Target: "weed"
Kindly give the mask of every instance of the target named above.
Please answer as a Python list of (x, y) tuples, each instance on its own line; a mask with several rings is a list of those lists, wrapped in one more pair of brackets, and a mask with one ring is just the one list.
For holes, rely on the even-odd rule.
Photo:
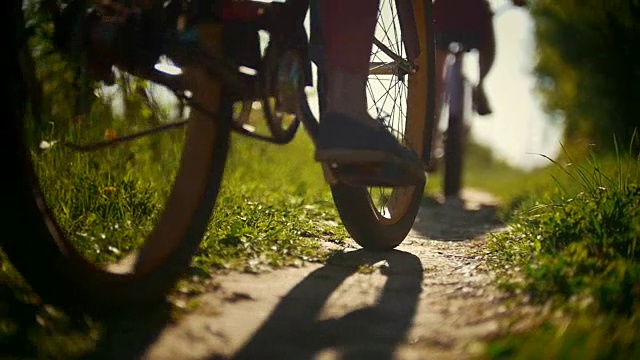
[[(501, 273), (502, 288), (525, 292), (533, 302), (544, 303), (550, 301), (569, 315), (527, 334), (510, 337), (489, 346), (489, 357), (530, 358), (636, 358), (640, 353), (637, 345), (640, 335), (636, 330), (640, 304), (640, 249), (637, 244), (640, 233), (640, 158), (617, 156), (601, 159), (591, 151), (585, 161), (576, 162), (567, 155), (568, 165), (553, 161), (562, 176), (554, 176), (555, 190), (528, 200), (511, 220), (509, 231), (493, 236), (489, 241), (494, 267)], [(506, 268), (521, 268), (519, 273), (499, 270)]]

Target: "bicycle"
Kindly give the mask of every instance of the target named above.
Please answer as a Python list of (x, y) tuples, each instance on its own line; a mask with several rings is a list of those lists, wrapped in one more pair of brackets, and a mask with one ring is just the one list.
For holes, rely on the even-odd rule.
[[(199, 6), (208, 3), (170, 1), (161, 9), (154, 9), (162, 20), (137, 15), (127, 18), (126, 25), (135, 28), (150, 27), (165, 30), (161, 43), (156, 37), (121, 39), (126, 50), (145, 44), (145, 49), (159, 45), (170, 60), (156, 61), (158, 53), (141, 53), (129, 63), (118, 64), (120, 70), (137, 76), (121, 78), (126, 96), (137, 93), (150, 97), (145, 87), (136, 87), (137, 81), (151, 81), (170, 89), (179, 101), (192, 110), (189, 116), (178, 121), (164, 122), (154, 113), (143, 119), (154, 127), (138, 129), (138, 124), (121, 124), (124, 130), (134, 128), (133, 133), (120, 136), (120, 130), (89, 129), (89, 125), (99, 123), (85, 111), (90, 109), (108, 112), (101, 104), (88, 105), (87, 94), (109, 95), (105, 88), (94, 89), (87, 85), (86, 56), (96, 55), (82, 29), (92, 26), (103, 26), (106, 34), (111, 28), (108, 22), (95, 22), (96, 10), (86, 1), (69, 1), (62, 10), (55, 0), (41, 3), (52, 20), (45, 22), (44, 30), (25, 27), (31, 9), (18, 0), (6, 2), (15, 33), (11, 40), (12, 121), (4, 121), (6, 172), (15, 175), (6, 180), (14, 195), (4, 204), (11, 210), (2, 220), (6, 232), (0, 240), (3, 251), (35, 291), (47, 302), (71, 310), (99, 311), (123, 307), (139, 306), (162, 298), (174, 285), (187, 268), (200, 243), (210, 219), (223, 175), (231, 131), (277, 144), (289, 143), (302, 123), (313, 141), (317, 138), (318, 123), (308, 104), (304, 88), (313, 85), (310, 46), (302, 23), (310, 1), (296, 0), (279, 3), (219, 0), (213, 7)], [(55, 46), (73, 54), (78, 69), (73, 80), (76, 107), (67, 125), (73, 135), (63, 145), (68, 154), (97, 154), (94, 158), (109, 162), (111, 152), (121, 151), (116, 145), (148, 140), (145, 146), (156, 148), (165, 143), (184, 142), (175, 169), (162, 173), (176, 176), (155, 224), (145, 224), (153, 209), (140, 215), (141, 224), (127, 224), (130, 228), (148, 227), (149, 234), (132, 234), (143, 243), (137, 249), (117, 248), (117, 244), (107, 246), (109, 256), (83, 250), (85, 233), (70, 234), (60, 223), (55, 211), (76, 211), (72, 209), (55, 210), (46, 192), (53, 178), (67, 180), (73, 177), (70, 166), (60, 165), (61, 176), (52, 177), (38, 168), (39, 144), (30, 137), (36, 127), (42, 133), (41, 113), (51, 117), (62, 111), (54, 101), (48, 113), (37, 111), (44, 102), (33, 95), (37, 73), (33, 66), (35, 50), (28, 46), (40, 31), (48, 36), (52, 25)], [(379, 21), (392, 20), (393, 27), (384, 26), (377, 32), (371, 65), (370, 90), (373, 95), (379, 92), (373, 82), (402, 90), (399, 102), (390, 110), (372, 99), (371, 110), (377, 114), (388, 113), (388, 125), (406, 145), (414, 149), (419, 156), (430, 156), (423, 152), (427, 124), (433, 117), (433, 39), (430, 29), (430, 1), (398, 0), (381, 2), (381, 7), (388, 6), (392, 15), (387, 19), (384, 11), (379, 12)], [(336, 207), (349, 233), (363, 248), (378, 251), (392, 249), (403, 241), (414, 222), (421, 199), (424, 184), (383, 190), (350, 185), (340, 178), (340, 169), (324, 166), (325, 177), (330, 184)], [(253, 101), (261, 102), (267, 130), (248, 126)], [(115, 164), (116, 170), (129, 175), (124, 165), (136, 166), (142, 151), (128, 150), (128, 164)], [(269, 31), (270, 43), (262, 55), (256, 42), (258, 31)], [(168, 130), (185, 126), (187, 131), (156, 140)], [(318, 94), (322, 105), (322, 65), (318, 62)], [(184, 25), (194, 18), (205, 20), (206, 27)], [(106, 197), (114, 190), (93, 185), (94, 190)], [(81, 129), (93, 136), (88, 143), (78, 140)], [(98, 171), (104, 164), (86, 161), (86, 168)], [(163, 153), (150, 162), (154, 165), (169, 155)], [(201, 37), (193, 40), (196, 27)]]
[[(443, 77), (443, 103), (442, 109), (447, 109), (447, 114), (445, 128), (441, 134), (443, 141), (443, 150), (435, 156), (444, 158), (443, 183), (443, 192), (445, 199), (459, 199), (462, 188), (462, 176), (465, 146), (469, 130), (469, 114), (473, 113), (472, 96), (473, 86), (469, 80), (463, 73), (463, 66), (464, 54), (470, 50), (467, 43), (469, 39), (465, 39), (466, 34), (457, 34), (459, 39), (450, 41), (447, 45), (448, 52), (442, 74), (436, 74)], [(493, 18), (497, 17), (513, 7), (527, 7), (527, 0), (510, 0), (494, 11)], [(442, 111), (437, 117), (434, 126), (438, 129), (442, 119)]]

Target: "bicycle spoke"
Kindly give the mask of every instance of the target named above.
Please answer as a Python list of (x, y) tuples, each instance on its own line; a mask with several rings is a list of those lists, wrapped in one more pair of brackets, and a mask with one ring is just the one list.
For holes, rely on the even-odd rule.
[[(391, 23), (393, 25), (393, 29), (395, 37), (395, 51), (396, 49), (398, 53), (401, 53), (402, 46), (401, 46), (399, 37), (398, 36), (399, 33), (397, 27), (397, 23), (398, 15), (395, 6), (390, 6), (393, 15)], [(400, 54), (401, 57), (404, 54)], [(393, 46), (392, 49), (394, 49)]]
[[(380, 6), (370, 61), (370, 73), (366, 89), (368, 101), (368, 110), (371, 115), (384, 121), (390, 132), (401, 142), (406, 144), (405, 130), (406, 124), (408, 94), (408, 86), (404, 81), (403, 73), (409, 73), (413, 70), (413, 64), (406, 59), (406, 53), (401, 38), (401, 30), (399, 26), (399, 15), (393, 0), (382, 0)], [(392, 188), (377, 187), (368, 189), (373, 204), (383, 218), (389, 218), (393, 216), (394, 197), (398, 196), (400, 189)]]
[(384, 17), (382, 16), (384, 8), (385, 8), (384, 4), (386, 3), (386, 0), (383, 0), (381, 5), (380, 8), (379, 17), (378, 15), (379, 25), (380, 25), (378, 29), (381, 29), (383, 33), (385, 39), (390, 41), (385, 23)]
[[(398, 85), (394, 84), (392, 86), (387, 89), (386, 90), (381, 96), (379, 96), (377, 100), (372, 96), (371, 100), (375, 103), (373, 104), (377, 109), (381, 109), (378, 112), (378, 117), (385, 107), (387, 100), (390, 96), (391, 91)], [(381, 98), (384, 98), (384, 101), (383, 101), (381, 106), (377, 106)], [(382, 82), (379, 78), (376, 78), (380, 84), (384, 86)]]
[[(394, 115), (396, 115), (396, 112), (398, 107), (397, 106), (393, 106), (391, 111), (390, 118), (390, 126), (392, 130), (396, 130), (400, 129), (396, 127), (395, 124), (395, 119)], [(393, 99), (394, 103), (396, 103), (398, 95), (398, 90), (397, 92), (398, 87), (396, 86), (394, 86), (394, 90), (396, 90), (393, 95)]]
[[(382, 32), (384, 36), (381, 42), (386, 42), (386, 47), (391, 50), (391, 52), (397, 56), (401, 57), (403, 56), (401, 39), (397, 24), (399, 20), (397, 10), (391, 1), (383, 1), (381, 6), (383, 10), (386, 3), (391, 14), (388, 25), (387, 26), (384, 15), (379, 17), (380, 22), (380, 26), (379, 28)], [(394, 55), (390, 55), (391, 57)]]
[[(399, 45), (397, 41), (397, 32), (396, 25), (397, 15), (395, 12), (395, 7), (391, 1), (391, 0), (386, 2), (391, 13), (391, 18), (389, 21), (389, 25), (384, 26), (384, 21), (382, 27), (384, 31), (386, 37), (389, 41), (388, 43), (391, 48), (399, 49)], [(390, 30), (392, 29), (394, 30), (395, 40), (390, 35)]]
[[(395, 85), (386, 90), (378, 99), (379, 100), (372, 100), (374, 101), (374, 105), (379, 109), (378, 114), (380, 118), (379, 114), (383, 112), (388, 99), (389, 99), (391, 92), (395, 86)], [(379, 107), (378, 105), (382, 99), (382, 103)]]

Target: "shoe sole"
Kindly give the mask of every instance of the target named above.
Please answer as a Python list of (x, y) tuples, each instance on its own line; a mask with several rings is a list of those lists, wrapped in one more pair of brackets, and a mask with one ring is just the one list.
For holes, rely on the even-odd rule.
[(315, 152), (315, 160), (321, 162), (327, 163), (348, 164), (382, 163), (391, 162), (398, 162), (398, 158), (384, 151), (370, 150), (335, 149), (329, 150), (320, 150)]
[[(369, 150), (355, 151), (351, 149), (347, 150), (341, 149), (334, 149), (330, 150), (317, 151), (314, 160), (328, 164), (335, 177), (340, 182), (348, 185), (359, 186), (380, 186), (384, 187), (415, 186), (426, 181), (426, 177), (421, 163), (415, 163), (403, 160), (386, 152), (381, 151)], [(401, 169), (392, 170), (394, 165), (398, 165)]]

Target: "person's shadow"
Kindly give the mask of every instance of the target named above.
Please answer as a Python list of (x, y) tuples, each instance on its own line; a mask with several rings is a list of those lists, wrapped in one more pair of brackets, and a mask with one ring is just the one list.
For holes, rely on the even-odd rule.
[[(234, 359), (305, 359), (314, 357), (324, 350), (334, 350), (341, 354), (341, 358), (389, 359), (410, 328), (417, 307), (423, 276), (423, 268), (419, 258), (411, 254), (396, 250), (383, 253), (372, 253), (361, 250), (331, 256), (325, 266), (311, 273), (290, 291), (280, 302), (270, 316), (245, 345), (235, 354)], [(386, 282), (377, 301), (374, 305), (350, 312), (342, 317), (324, 320), (318, 318), (323, 307), (329, 298), (346, 279), (362, 269), (385, 260), (385, 266), (380, 267), (380, 272), (387, 277)]]
[[(396, 250), (380, 253), (373, 253), (362, 250), (332, 255), (325, 265), (311, 273), (300, 282), (283, 298), (263, 324), (250, 339), (232, 358), (237, 359), (306, 359), (314, 357), (324, 350), (333, 349), (339, 352), (344, 359), (390, 359), (398, 345), (405, 337), (415, 315), (423, 278), (423, 267), (418, 257), (409, 253)], [(164, 303), (132, 314), (119, 314), (104, 323), (104, 333), (97, 345), (96, 351), (86, 357), (93, 359), (134, 359), (141, 358), (170, 320), (170, 304)], [(319, 320), (320, 312), (329, 298), (345, 280), (363, 269), (372, 269), (373, 264), (387, 279), (375, 304), (349, 313), (339, 318)], [(212, 355), (211, 359), (220, 359), (221, 355)]]

